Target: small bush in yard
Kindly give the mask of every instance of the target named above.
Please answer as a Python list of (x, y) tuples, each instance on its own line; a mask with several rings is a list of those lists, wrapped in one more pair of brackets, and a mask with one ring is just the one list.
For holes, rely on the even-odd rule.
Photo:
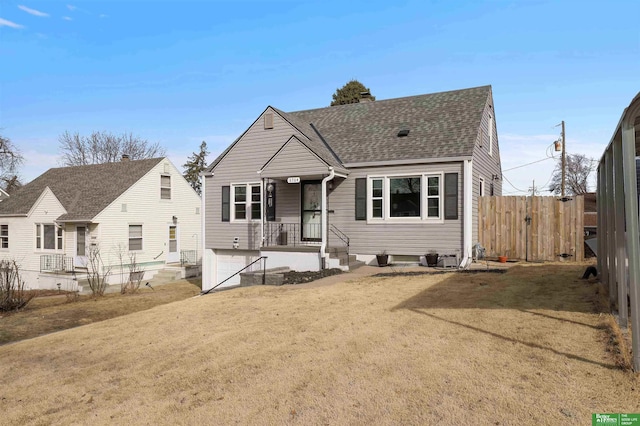
[(15, 260), (0, 260), (0, 311), (8, 311), (20, 309), (24, 307), (30, 302), (34, 295), (26, 290), (24, 282), (21, 277), (19, 267)]

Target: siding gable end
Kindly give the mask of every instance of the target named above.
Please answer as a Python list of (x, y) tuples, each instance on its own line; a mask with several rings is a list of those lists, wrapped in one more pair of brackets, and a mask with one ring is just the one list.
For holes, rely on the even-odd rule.
[(261, 177), (282, 177), (296, 175), (322, 174), (328, 171), (328, 164), (313, 152), (301, 141), (296, 136), (292, 136), (269, 160), (261, 169)]

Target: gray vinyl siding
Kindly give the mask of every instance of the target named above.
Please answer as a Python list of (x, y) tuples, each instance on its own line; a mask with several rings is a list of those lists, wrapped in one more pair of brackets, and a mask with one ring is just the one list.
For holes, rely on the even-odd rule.
[[(433, 249), (442, 254), (462, 253), (463, 216), (462, 211), (463, 189), (462, 162), (431, 164), (351, 169), (349, 177), (345, 180), (336, 179), (336, 185), (329, 197), (329, 210), (333, 211), (329, 216), (329, 223), (336, 226), (350, 238), (350, 254), (376, 254), (384, 250), (390, 255), (423, 255)], [(355, 179), (392, 174), (408, 174), (441, 173), (458, 173), (458, 220), (445, 220), (441, 223), (420, 222), (416, 223), (396, 223), (389, 221), (382, 223), (369, 223), (355, 220), (354, 206), (355, 200)], [(330, 231), (329, 236), (330, 244), (340, 245), (339, 241)]]
[[(484, 178), (485, 186), (485, 195), (490, 195), (490, 184), (494, 183), (494, 196), (502, 196), (502, 177), (495, 111), (491, 95), (487, 100), (478, 136), (473, 155), (473, 194), (472, 201), (473, 205), (472, 214), (472, 227), (473, 233), (472, 240), (472, 244), (478, 243), (478, 206), (479, 186), (480, 177)], [(493, 140), (492, 155), (489, 155), (489, 148), (488, 144), (490, 140), (488, 136), (490, 116), (493, 116)], [(493, 175), (498, 178), (492, 180)]]
[(277, 156), (270, 161), (263, 171), (262, 176), (267, 177), (282, 177), (306, 175), (318, 175), (328, 173), (328, 166), (299, 141), (295, 139), (291, 139), (277, 155)]
[[(274, 125), (272, 129), (264, 129), (264, 123), (262, 114), (253, 124), (242, 137), (213, 170), (214, 176), (206, 178), (205, 191), (206, 214), (205, 225), (206, 248), (233, 249), (233, 238), (239, 237), (239, 250), (254, 250), (259, 248), (261, 241), (260, 221), (244, 222), (225, 222), (221, 222), (221, 188), (232, 184), (243, 183), (257, 183), (262, 181), (258, 172), (264, 165), (293, 134), (300, 138), (305, 138), (279, 115), (269, 108), (265, 113), (274, 113)], [(277, 187), (278, 193), (286, 183), (280, 183)], [(281, 198), (277, 198), (277, 209), (281, 204)]]

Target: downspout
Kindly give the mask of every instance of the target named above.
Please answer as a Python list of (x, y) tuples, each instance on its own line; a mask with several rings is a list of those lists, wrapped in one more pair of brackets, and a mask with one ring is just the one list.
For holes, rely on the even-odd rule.
[(470, 264), (472, 260), (472, 244), (473, 204), (473, 173), (472, 175), (473, 167), (472, 160), (464, 160), (463, 167), (463, 176), (464, 180), (463, 189), (463, 254), (460, 266), (462, 268), (467, 268)]
[(327, 245), (327, 241), (328, 231), (327, 226), (328, 222), (327, 213), (328, 215), (327, 202), (327, 182), (335, 178), (335, 172), (333, 167), (329, 167), (329, 175), (322, 180), (321, 190), (322, 196), (322, 210), (321, 215), (322, 219), (321, 224), (321, 228), (322, 238), (320, 250), (320, 257), (323, 263), (322, 267), (324, 267), (328, 264), (325, 261), (325, 253)]

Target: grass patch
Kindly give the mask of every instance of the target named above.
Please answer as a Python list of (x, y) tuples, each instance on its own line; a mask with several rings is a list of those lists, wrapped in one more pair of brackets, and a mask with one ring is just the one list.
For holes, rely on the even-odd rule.
[(263, 286), (240, 288), (170, 304), (78, 328), (0, 347), (0, 375), (3, 379), (0, 398), (3, 420), (10, 424), (73, 424), (91, 422), (97, 424), (198, 424), (203, 423), (236, 424), (590, 424), (592, 412), (640, 412), (637, 378), (620, 368), (607, 349), (601, 314), (594, 306), (597, 283), (580, 279), (584, 265), (549, 264), (513, 267), (505, 274), (456, 274), (359, 278), (327, 287)]
[(191, 282), (185, 280), (157, 287), (152, 290), (147, 288), (139, 290), (138, 293), (122, 295), (118, 293), (106, 294), (102, 297), (84, 296), (78, 296), (77, 301), (70, 302), (67, 292), (59, 292), (55, 290), (38, 290), (33, 292), (36, 297), (23, 310), (12, 312), (5, 312), (0, 314), (0, 344), (4, 344), (35, 337), (62, 330), (126, 315), (160, 305), (191, 297), (199, 293), (199, 281)]

